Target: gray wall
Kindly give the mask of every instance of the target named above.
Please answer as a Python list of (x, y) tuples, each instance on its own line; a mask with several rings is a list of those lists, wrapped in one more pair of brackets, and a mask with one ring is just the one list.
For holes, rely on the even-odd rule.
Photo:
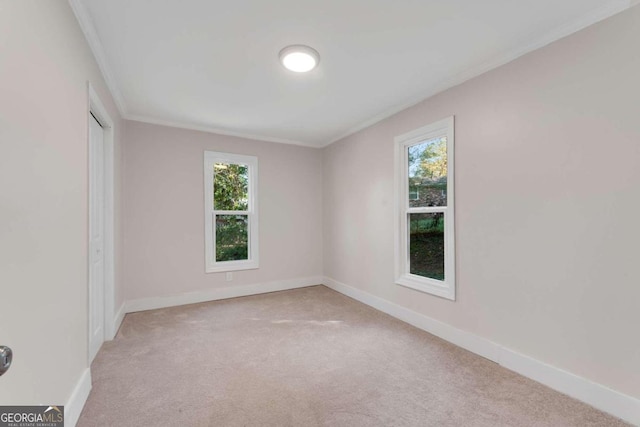
[[(87, 295), (87, 231), (88, 181), (87, 168), (88, 80), (93, 85), (115, 123), (115, 175), (119, 177), (120, 158), (121, 120), (74, 15), (66, 1), (11, 0), (0, 2), (0, 286), (0, 344), (12, 346), (15, 355), (13, 367), (0, 380), (0, 404), (66, 404), (83, 372), (88, 368)], [(123, 297), (120, 287), (120, 262), (116, 259), (117, 307), (121, 305)], [(116, 218), (120, 217), (119, 178), (116, 179)], [(121, 254), (120, 228), (116, 223), (116, 250)]]
[[(637, 338), (640, 321), (640, 274), (637, 268), (640, 208), (640, 123), (639, 116), (640, 77), (640, 7), (636, 7), (438, 95), (324, 149), (324, 269), (328, 277), (485, 338), (539, 360), (640, 398), (640, 342)], [(450, 115), (456, 116), (456, 223), (458, 301), (453, 302), (394, 285), (394, 137)]]
[[(178, 295), (185, 293), (290, 279), (301, 279), (322, 276), (322, 153), (318, 149), (266, 142), (128, 121), (126, 131), (124, 190), (124, 230), (126, 238), (124, 273), (127, 300)], [(203, 154), (206, 150), (258, 156), (259, 175), (260, 269), (233, 272), (234, 281), (226, 282), (224, 273), (205, 273)]]

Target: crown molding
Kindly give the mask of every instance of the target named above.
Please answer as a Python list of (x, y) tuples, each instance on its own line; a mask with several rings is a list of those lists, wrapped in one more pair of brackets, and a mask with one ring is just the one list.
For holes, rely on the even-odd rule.
[(98, 36), (92, 19), (82, 3), (82, 0), (68, 0), (70, 6), (76, 17), (81, 29), (84, 34), (87, 41), (108, 88), (121, 116), (126, 116), (126, 105), (121, 92), (107, 61), (103, 46)]
[(217, 128), (212, 126), (192, 124), (187, 122), (166, 120), (140, 115), (134, 115), (130, 114), (123, 117), (127, 120), (182, 129), (192, 130), (210, 133), (241, 138), (261, 141), (286, 144), (318, 149), (322, 147), (310, 143), (306, 143), (298, 141), (281, 138), (265, 136), (233, 131), (226, 129)]
[(446, 79), (404, 102), (366, 120), (331, 139), (325, 143), (315, 144), (262, 135), (258, 135), (218, 128), (213, 126), (191, 124), (187, 122), (167, 120), (139, 115), (127, 114), (126, 104), (107, 61), (103, 46), (99, 39), (92, 20), (81, 0), (68, 0), (99, 66), (108, 87), (122, 117), (128, 120), (179, 128), (257, 140), (316, 148), (323, 148), (386, 119), (435, 95), (512, 61), (528, 53), (543, 47), (638, 4), (640, 0), (611, 0), (591, 11), (544, 34), (533, 37), (528, 41), (500, 55)]
[(405, 102), (383, 112), (355, 126), (340, 134), (321, 146), (323, 148), (394, 115), (448, 89), (461, 84), (469, 80), (508, 63), (530, 52), (534, 51), (601, 21), (621, 12), (639, 3), (640, 0), (612, 0), (599, 7), (542, 35), (537, 35), (526, 42), (504, 53), (445, 80)]

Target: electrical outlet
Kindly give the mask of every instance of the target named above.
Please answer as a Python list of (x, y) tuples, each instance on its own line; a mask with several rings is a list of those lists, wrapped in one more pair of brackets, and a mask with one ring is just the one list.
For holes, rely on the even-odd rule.
[(233, 279), (233, 273), (231, 272), (227, 272), (226, 275), (226, 281), (232, 281)]

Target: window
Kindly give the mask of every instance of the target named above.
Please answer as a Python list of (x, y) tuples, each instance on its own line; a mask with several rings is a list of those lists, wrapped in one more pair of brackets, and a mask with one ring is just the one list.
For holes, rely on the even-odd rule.
[(259, 268), (258, 247), (258, 223), (257, 188), (258, 162), (257, 157), (206, 151), (204, 157), (205, 221), (205, 242), (206, 272), (219, 272), (250, 269)]
[(453, 169), (454, 161), (454, 118), (450, 117), (395, 138), (396, 149), (397, 193), (396, 250), (396, 283), (405, 286), (449, 299), (455, 300), (454, 195)]

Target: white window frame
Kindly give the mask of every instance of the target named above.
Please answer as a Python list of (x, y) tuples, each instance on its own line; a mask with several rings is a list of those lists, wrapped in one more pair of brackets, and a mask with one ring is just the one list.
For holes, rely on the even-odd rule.
[[(243, 155), (210, 151), (204, 151), (204, 192), (205, 244), (205, 255), (206, 273), (226, 272), (259, 268), (259, 232), (258, 209), (258, 157)], [(248, 209), (244, 211), (228, 211), (214, 210), (214, 163), (226, 163), (247, 165), (249, 169), (248, 180)], [(248, 215), (248, 260), (216, 262), (215, 257), (215, 229), (214, 224), (216, 215)]]
[[(395, 283), (407, 287), (451, 300), (455, 300), (456, 295), (455, 276), (455, 221), (454, 198), (454, 116), (447, 118), (396, 137), (395, 142), (396, 186), (395, 269)], [(447, 206), (437, 207), (409, 207), (408, 151), (409, 147), (432, 139), (447, 136)], [(410, 273), (408, 217), (410, 213), (443, 213), (445, 224), (445, 281), (415, 275)]]

